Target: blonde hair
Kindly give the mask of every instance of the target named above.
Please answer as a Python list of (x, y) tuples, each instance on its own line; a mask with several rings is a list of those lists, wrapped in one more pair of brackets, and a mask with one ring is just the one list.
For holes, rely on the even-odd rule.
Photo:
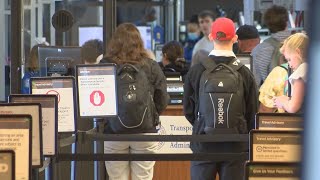
[(298, 49), (300, 50), (301, 54), (301, 61), (304, 62), (305, 62), (306, 56), (306, 52), (308, 44), (309, 39), (307, 35), (304, 33), (295, 33), (287, 38), (284, 42), (283, 46), (280, 48), (280, 52), (283, 54), (285, 51), (286, 50), (292, 52), (297, 50)]

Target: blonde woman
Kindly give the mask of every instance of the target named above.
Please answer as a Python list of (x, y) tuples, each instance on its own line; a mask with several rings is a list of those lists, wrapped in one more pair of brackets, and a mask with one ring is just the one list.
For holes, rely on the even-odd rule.
[(284, 44), (280, 50), (280, 51), (285, 57), (288, 61), (289, 66), (293, 71), (289, 78), (289, 81), (292, 87), (291, 97), (286, 96), (284, 95), (273, 98), (275, 107), (283, 109), (287, 112), (291, 113), (295, 113), (299, 112), (302, 108), (303, 104), (305, 91), (305, 87), (307, 79), (306, 75), (307, 73), (306, 50), (308, 43), (308, 38), (306, 34), (302, 33), (297, 33), (288, 37), (284, 42)]

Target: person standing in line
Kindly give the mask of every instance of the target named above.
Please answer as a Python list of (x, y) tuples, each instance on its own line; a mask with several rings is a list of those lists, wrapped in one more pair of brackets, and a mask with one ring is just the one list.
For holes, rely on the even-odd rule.
[[(192, 66), (186, 76), (184, 86), (184, 95), (183, 104), (185, 117), (193, 126), (193, 134), (197, 135), (202, 134), (213, 135), (217, 133), (247, 134), (249, 130), (254, 129), (254, 118), (257, 111), (257, 87), (253, 75), (249, 69), (238, 61), (232, 49), (233, 45), (237, 40), (234, 23), (231, 19), (225, 18), (217, 18), (211, 28), (211, 32), (208, 36), (214, 45), (208, 57), (201, 59), (199, 64)], [(218, 172), (220, 180), (243, 180), (244, 172), (244, 161), (235, 160), (233, 161), (191, 161), (191, 180), (214, 180)], [(226, 142), (220, 143), (209, 143), (191, 142), (191, 148), (193, 152), (220, 153), (238, 153), (247, 151), (247, 147), (240, 143), (230, 143)], [(233, 78), (223, 79), (227, 76), (237, 77), (239, 81), (233, 82), (227, 82)], [(225, 76), (214, 76), (219, 70)], [(238, 90), (231, 94), (231, 90), (229, 86)], [(226, 107), (227, 101), (232, 102)], [(215, 124), (214, 128), (211, 123)], [(218, 111), (222, 113), (214, 113)], [(231, 69), (238, 69), (232, 71)]]
[[(272, 62), (273, 54), (278, 52), (274, 52), (279, 50), (272, 45), (272, 41), (279, 42), (277, 43), (282, 44), (286, 38), (290, 36), (290, 31), (287, 30), (288, 17), (288, 13), (285, 7), (275, 5), (270, 8), (264, 13), (264, 22), (271, 33), (271, 37), (265, 40), (254, 48), (251, 54), (253, 58), (253, 73), (258, 87), (260, 87), (268, 75), (274, 67), (272, 67)], [(282, 64), (284, 62), (279, 62), (278, 65)]]
[[(134, 134), (153, 134), (153, 135), (157, 134), (157, 128), (154, 120), (159, 120), (159, 114), (166, 109), (168, 101), (168, 96), (166, 83), (166, 79), (160, 67), (156, 61), (150, 59), (148, 54), (144, 48), (144, 45), (140, 33), (134, 24), (128, 23), (123, 23), (117, 27), (108, 45), (105, 57), (99, 63), (114, 63), (119, 67), (128, 67), (124, 65), (139, 67), (139, 71), (143, 71), (147, 78), (152, 90), (148, 91), (152, 97), (152, 105), (151, 109), (147, 108), (144, 113), (153, 120), (145, 119), (143, 114), (143, 121), (152, 122), (153, 124), (148, 124), (149, 129), (145, 129), (141, 132)], [(131, 180), (151, 180), (153, 177), (153, 169), (156, 161), (106, 161), (105, 163), (107, 172), (110, 180), (129, 180), (131, 175)], [(158, 142), (136, 142), (130, 141), (126, 142), (110, 141), (104, 141), (104, 152), (113, 154), (118, 153), (149, 154), (156, 153)], [(118, 95), (118, 106), (119, 112), (132, 112), (133, 109), (137, 115), (136, 111), (139, 107), (128, 107), (126, 103), (131, 101), (135, 98), (138, 99), (138, 94), (136, 91), (142, 91), (144, 87), (137, 87), (129, 84), (130, 90), (131, 92), (121, 97), (120, 101)], [(114, 123), (110, 119), (105, 128), (105, 134), (114, 134)], [(132, 121), (133, 117), (127, 117), (127, 119), (118, 119), (122, 122)], [(131, 79), (133, 78), (129, 73), (123, 78)], [(125, 114), (118, 114), (118, 118), (125, 116)], [(149, 98), (147, 94), (144, 95), (145, 101)], [(133, 67), (130, 71), (134, 71)], [(121, 101), (124, 106), (119, 103)], [(130, 131), (130, 128), (125, 130)], [(127, 134), (126, 132), (121, 134)]]
[(165, 74), (167, 73), (165, 72), (178, 72), (183, 78), (187, 71), (187, 67), (185, 59), (183, 57), (183, 48), (181, 44), (179, 42), (175, 41), (170, 41), (163, 46), (162, 51), (162, 61), (160, 67), (162, 64), (162, 69)]
[(201, 33), (200, 28), (198, 22), (198, 15), (193, 15), (187, 24), (187, 38), (186, 43), (184, 47), (184, 57), (186, 61), (190, 66), (191, 63), (193, 50), (195, 45), (201, 38)]
[(238, 36), (238, 41), (237, 46), (238, 44), (238, 51), (235, 53), (240, 54), (250, 54), (255, 47), (260, 43), (260, 39), (258, 31), (255, 26), (249, 25), (242, 25), (244, 26), (240, 26), (237, 30), (236, 33)]
[(213, 49), (213, 44), (209, 39), (208, 35), (210, 34), (210, 28), (215, 19), (215, 16), (213, 12), (208, 10), (204, 10), (206, 11), (202, 11), (198, 16), (198, 21), (200, 29), (203, 34), (203, 36), (195, 45), (192, 54), (192, 58), (200, 49), (205, 50), (209, 52)]
[(284, 55), (288, 61), (288, 63), (293, 72), (289, 77), (289, 81), (292, 87), (291, 97), (285, 95), (274, 97), (274, 104), (276, 108), (280, 108), (284, 110), (289, 113), (296, 113), (302, 110), (303, 106), (305, 92), (305, 88), (307, 80), (307, 71), (306, 52), (308, 44), (308, 38), (306, 34), (302, 33), (296, 33), (287, 38), (284, 42), (283, 46), (280, 50)]
[(91, 39), (93, 40), (89, 40), (84, 43), (81, 48), (81, 52), (82, 62), (85, 64), (98, 64), (102, 58), (103, 56), (103, 52), (104, 46), (103, 48), (103, 43), (101, 40), (97, 39)]

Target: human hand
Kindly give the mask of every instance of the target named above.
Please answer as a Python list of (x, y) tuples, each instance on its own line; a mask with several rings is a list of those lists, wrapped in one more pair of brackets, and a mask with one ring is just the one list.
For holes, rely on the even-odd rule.
[(274, 106), (275, 107), (283, 109), (285, 108), (283, 106), (289, 101), (289, 97), (287, 96), (283, 96), (285, 95), (276, 97), (273, 98)]

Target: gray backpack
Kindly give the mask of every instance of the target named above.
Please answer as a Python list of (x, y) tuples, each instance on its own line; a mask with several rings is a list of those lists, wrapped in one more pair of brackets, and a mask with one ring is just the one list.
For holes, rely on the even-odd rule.
[(201, 76), (200, 82), (199, 99), (199, 110), (198, 114), (199, 126), (203, 126), (196, 129), (203, 131), (199, 133), (212, 134), (232, 134), (247, 133), (247, 124), (244, 115), (244, 92), (243, 79), (241, 75), (238, 71), (243, 65), (240, 61), (235, 58), (228, 64), (221, 63), (217, 65), (213, 59), (206, 59), (201, 62), (205, 69)]
[(280, 48), (282, 47), (283, 43), (272, 37), (270, 37), (263, 41), (270, 44), (274, 49), (272, 56), (272, 58), (270, 64), (268, 68), (268, 73), (270, 73), (274, 67), (275, 68), (277, 66), (282, 66), (280, 65), (287, 62), (283, 54), (280, 53)]

